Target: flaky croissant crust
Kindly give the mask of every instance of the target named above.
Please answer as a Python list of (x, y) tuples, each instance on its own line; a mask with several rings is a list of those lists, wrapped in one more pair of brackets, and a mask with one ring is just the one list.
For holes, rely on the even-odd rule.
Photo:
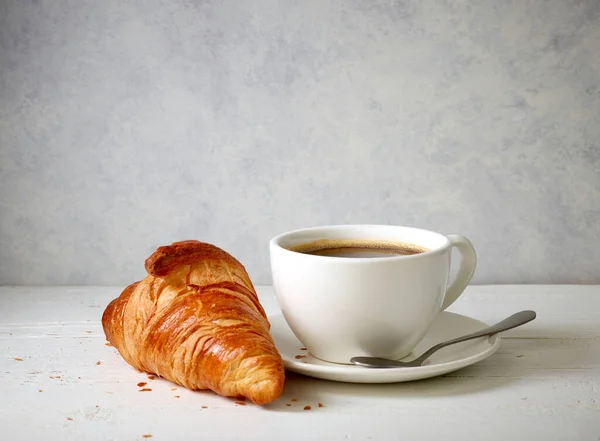
[(209, 389), (223, 396), (243, 396), (260, 405), (275, 400), (281, 393), (284, 381), (284, 369), (282, 360), (269, 333), (270, 325), (249, 277), (242, 264), (223, 250), (213, 245), (197, 241), (185, 241), (158, 248), (144, 263), (148, 274), (142, 281), (133, 283), (108, 305), (102, 317), (102, 323), (106, 337), (128, 363), (139, 370), (155, 374), (193, 390)]

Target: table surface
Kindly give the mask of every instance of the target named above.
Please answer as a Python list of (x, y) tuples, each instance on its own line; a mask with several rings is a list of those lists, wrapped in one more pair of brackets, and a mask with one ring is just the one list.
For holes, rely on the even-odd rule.
[[(507, 285), (503, 286), (471, 286), (449, 310), (492, 324), (518, 310), (533, 309), (539, 314), (536, 320), (524, 326), (504, 333), (499, 351), (477, 364), (440, 377), (414, 382), (377, 385), (341, 383), (310, 378), (288, 372), (282, 397), (266, 406), (244, 405), (209, 392), (193, 392), (162, 379), (151, 379), (127, 365), (113, 347), (107, 346), (99, 318), (109, 301), (120, 294), (122, 287), (0, 287), (0, 438), (10, 440), (214, 440), (218, 439), (337, 440), (475, 439), (480, 440), (600, 440), (600, 286), (571, 286)], [(256, 287), (267, 314), (279, 312), (271, 287)], [(139, 382), (146, 382), (151, 391), (139, 392)]]

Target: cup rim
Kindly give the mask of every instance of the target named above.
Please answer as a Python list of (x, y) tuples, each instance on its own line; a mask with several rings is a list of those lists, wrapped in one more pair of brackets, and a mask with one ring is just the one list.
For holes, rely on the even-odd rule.
[[(302, 257), (312, 259), (319, 259), (330, 262), (359, 263), (363, 263), (388, 262), (392, 261), (421, 259), (440, 254), (446, 252), (451, 246), (450, 239), (445, 235), (435, 231), (422, 228), (403, 225), (385, 224), (336, 224), (334, 225), (324, 225), (300, 228), (281, 233), (271, 238), (269, 242), (271, 248), (277, 248), (287, 254), (288, 253), (298, 257)], [(380, 257), (358, 257), (350, 259), (334, 256), (326, 256), (302, 253), (288, 249), (280, 244), (281, 240), (294, 235), (317, 230), (343, 228), (400, 228), (406, 230), (411, 230), (418, 231), (437, 236), (443, 239), (444, 243), (440, 246), (417, 254), (384, 256)]]

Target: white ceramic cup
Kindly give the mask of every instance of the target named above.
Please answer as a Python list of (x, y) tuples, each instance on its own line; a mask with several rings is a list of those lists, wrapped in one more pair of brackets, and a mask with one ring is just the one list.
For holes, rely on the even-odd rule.
[[(270, 240), (270, 256), (273, 282), (278, 303), (291, 330), (313, 356), (325, 361), (348, 364), (352, 356), (375, 356), (396, 359), (406, 357), (423, 338), (438, 313), (448, 307), (461, 295), (473, 276), (476, 266), (476, 253), (469, 239), (459, 235), (446, 235), (422, 229), (401, 226), (381, 225), (337, 225), (301, 229), (278, 235)], [(322, 239), (360, 239), (394, 241), (426, 248), (425, 252), (409, 255), (393, 255), (388, 257), (350, 258), (313, 255), (292, 251), (286, 248)], [(461, 261), (455, 280), (448, 285), (452, 250), (455, 246), (461, 254)]]

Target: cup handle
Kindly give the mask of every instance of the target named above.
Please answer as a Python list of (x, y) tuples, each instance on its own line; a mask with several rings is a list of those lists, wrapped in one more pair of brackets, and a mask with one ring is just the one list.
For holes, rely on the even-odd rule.
[(475, 250), (470, 241), (465, 236), (454, 234), (447, 236), (451, 244), (451, 246), (457, 248), (460, 253), (460, 266), (455, 279), (447, 288), (441, 310), (445, 310), (459, 298), (471, 280), (476, 268), (477, 262), (477, 258)]

